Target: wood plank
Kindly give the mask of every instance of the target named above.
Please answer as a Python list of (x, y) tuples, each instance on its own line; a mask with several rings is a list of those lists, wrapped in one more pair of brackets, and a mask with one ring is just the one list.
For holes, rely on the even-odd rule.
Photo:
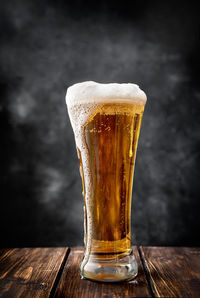
[(138, 252), (136, 247), (134, 247), (134, 253), (136, 257), (139, 267), (139, 273), (137, 277), (133, 280), (128, 282), (112, 283), (102, 283), (91, 281), (85, 279), (81, 279), (79, 271), (79, 265), (83, 257), (83, 248), (73, 248), (70, 253), (59, 284), (56, 292), (55, 297), (69, 297), (77, 298), (75, 297), (83, 298), (112, 297), (151, 297), (148, 290), (148, 286)]
[(150, 281), (154, 295), (157, 297), (200, 297), (200, 259), (199, 257), (200, 249), (196, 248), (167, 247), (141, 247), (140, 249), (144, 260), (147, 273), (150, 277)]
[(48, 297), (51, 291), (56, 280), (57, 275), (64, 265), (65, 259), (67, 255), (68, 248), (16, 248), (12, 249), (4, 249), (0, 250), (0, 297), (27, 297), (25, 298), (41, 297), (45, 298)]

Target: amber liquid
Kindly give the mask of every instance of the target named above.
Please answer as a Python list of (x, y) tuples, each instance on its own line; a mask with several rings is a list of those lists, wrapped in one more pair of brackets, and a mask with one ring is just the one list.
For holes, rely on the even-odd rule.
[[(81, 127), (85, 145), (84, 151), (78, 148), (83, 187), (83, 191), (85, 207), (85, 243), (90, 254), (97, 259), (103, 257), (111, 258), (117, 255), (122, 255), (130, 253), (131, 249), (131, 224), (130, 220), (131, 212), (132, 181), (138, 140), (144, 107), (140, 105), (125, 103), (109, 103), (101, 105), (95, 109), (95, 112), (85, 124)], [(87, 189), (84, 176), (86, 170), (82, 161), (84, 154), (87, 155), (89, 171), (90, 189)]]

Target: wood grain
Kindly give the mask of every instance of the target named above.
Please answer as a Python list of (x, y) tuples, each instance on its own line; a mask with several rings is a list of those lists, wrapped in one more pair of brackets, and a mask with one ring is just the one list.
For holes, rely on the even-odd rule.
[(0, 297), (24, 297), (28, 298), (39, 297), (49, 297), (51, 291), (55, 282), (58, 273), (61, 268), (67, 254), (68, 248), (15, 248), (13, 249), (4, 249), (0, 250)]
[(200, 256), (199, 258), (200, 249), (195, 248), (173, 247), (140, 247), (141, 254), (147, 271), (147, 276), (149, 275), (153, 293), (157, 297), (200, 297)]
[(68, 258), (67, 263), (65, 268), (59, 285), (56, 292), (55, 297), (59, 298), (62, 297), (69, 297), (77, 298), (75, 297), (83, 298), (112, 297), (147, 297), (151, 297), (148, 290), (148, 287), (143, 269), (138, 252), (136, 247), (134, 247), (134, 253), (136, 257), (139, 267), (139, 273), (137, 277), (133, 280), (128, 282), (112, 283), (102, 283), (91, 281), (84, 279), (80, 279), (79, 266), (81, 261), (83, 257), (83, 248), (74, 248), (72, 249)]

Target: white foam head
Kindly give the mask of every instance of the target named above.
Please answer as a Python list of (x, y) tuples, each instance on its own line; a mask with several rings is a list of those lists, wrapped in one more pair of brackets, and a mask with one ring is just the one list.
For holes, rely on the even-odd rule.
[(66, 96), (66, 102), (68, 107), (74, 105), (87, 103), (96, 104), (106, 102), (123, 102), (134, 103), (142, 105), (145, 105), (147, 98), (145, 93), (140, 89), (138, 85), (130, 83), (124, 84), (113, 83), (103, 84), (91, 81), (84, 82), (75, 84), (68, 88)]

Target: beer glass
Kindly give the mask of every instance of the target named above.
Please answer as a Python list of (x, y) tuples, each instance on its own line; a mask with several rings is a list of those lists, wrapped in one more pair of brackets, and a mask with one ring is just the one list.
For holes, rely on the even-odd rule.
[(85, 250), (84, 257), (80, 266), (81, 277), (89, 279), (106, 282), (113, 282), (131, 279), (137, 275), (138, 270), (136, 261), (131, 246), (131, 208), (132, 186), (133, 175), (136, 153), (142, 117), (146, 100), (146, 95), (136, 84), (101, 84), (93, 82), (82, 82), (74, 85), (67, 89), (66, 101), (71, 122), (75, 137), (76, 146), (80, 165), (80, 172), (82, 180), (84, 205), (84, 236)]

